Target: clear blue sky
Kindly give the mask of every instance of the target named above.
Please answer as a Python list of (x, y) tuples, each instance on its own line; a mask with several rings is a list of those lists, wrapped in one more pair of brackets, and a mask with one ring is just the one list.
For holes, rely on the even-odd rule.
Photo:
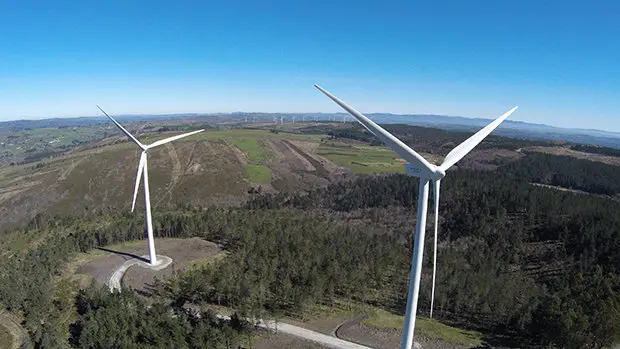
[(135, 113), (262, 111), (269, 112), (340, 111), (334, 104), (312, 87), (315, 82), (364, 112), (427, 113), (494, 118), (515, 105), (522, 107), (512, 119), (562, 126), (620, 130), (620, 1), (532, 1), (528, 0), (482, 1), (231, 1), (218, 4), (207, 1), (105, 1), (44, 1), (32, 2), (7, 0), (0, 2), (0, 120), (62, 116), (97, 115), (95, 104), (100, 104), (113, 114)]

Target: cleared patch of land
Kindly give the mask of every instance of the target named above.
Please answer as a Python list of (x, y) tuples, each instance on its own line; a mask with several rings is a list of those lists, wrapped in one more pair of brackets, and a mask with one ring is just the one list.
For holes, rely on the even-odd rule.
[(617, 157), (600, 154), (589, 153), (573, 150), (568, 147), (564, 146), (549, 147), (539, 146), (534, 146), (521, 149), (526, 152), (537, 152), (555, 155), (570, 156), (575, 158), (604, 163), (611, 165), (620, 166), (620, 157)]
[[(402, 329), (404, 322), (404, 317), (395, 315), (379, 309), (375, 309), (372, 315), (364, 320), (344, 326), (337, 333), (344, 339), (353, 341), (376, 348), (395, 348), (399, 346), (402, 334)], [(483, 343), (482, 334), (474, 331), (464, 330), (449, 326), (434, 320), (418, 317), (416, 321), (416, 341), (421, 343), (423, 348), (442, 349), (460, 349), (480, 347)]]
[[(130, 287), (144, 293), (150, 293), (155, 278), (164, 279), (176, 272), (195, 265), (197, 260), (204, 264), (224, 253), (216, 244), (197, 238), (189, 239), (155, 239), (156, 250), (158, 255), (165, 255), (170, 257), (174, 260), (169, 267), (159, 271), (132, 266), (126, 273), (122, 281), (123, 285)], [(129, 259), (148, 254), (147, 241), (141, 240), (120, 245), (110, 246), (91, 252), (90, 260), (77, 268), (77, 273), (91, 276), (100, 285), (106, 284), (114, 271)]]
[(486, 170), (494, 170), (501, 166), (518, 160), (525, 156), (522, 152), (506, 149), (489, 148), (491, 149), (476, 149), (466, 156), (460, 161), (458, 166), (469, 169)]
[(13, 337), (10, 332), (7, 328), (0, 324), (0, 349), (11, 349), (17, 347), (13, 345)]
[(317, 305), (295, 318), (289, 317), (284, 317), (283, 321), (294, 325), (312, 330), (321, 333), (329, 335), (335, 335), (335, 330), (344, 322), (352, 318), (354, 318), (366, 313), (367, 311), (366, 307), (347, 301), (339, 301), (330, 305)]
[(0, 349), (17, 349), (21, 346), (23, 341), (27, 343), (29, 342), (28, 336), (26, 332), (19, 324), (15, 316), (15, 315), (0, 310)]

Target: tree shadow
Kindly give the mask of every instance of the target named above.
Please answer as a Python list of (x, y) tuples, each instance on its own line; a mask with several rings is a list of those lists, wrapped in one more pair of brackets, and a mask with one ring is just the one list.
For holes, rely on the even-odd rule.
[(148, 263), (150, 261), (147, 259), (142, 257), (131, 253), (118, 251), (113, 250), (102, 247), (97, 247), (98, 250), (100, 250), (116, 254), (120, 255), (137, 259)]
[(157, 288), (156, 288), (154, 283), (150, 284), (149, 283), (145, 283), (143, 287), (140, 289), (135, 290), (137, 293), (143, 296), (147, 297), (151, 297), (157, 294)]

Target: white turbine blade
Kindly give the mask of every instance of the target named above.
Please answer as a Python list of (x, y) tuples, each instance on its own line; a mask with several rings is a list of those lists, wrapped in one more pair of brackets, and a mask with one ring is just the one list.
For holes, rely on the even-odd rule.
[(119, 129), (133, 141), (141, 148), (142, 148), (143, 150), (147, 148), (141, 143), (130, 133), (121, 125), (113, 118), (105, 112), (102, 108), (97, 105), (97, 106), (101, 112), (107, 116)]
[(480, 130), (448, 153), (440, 167), (441, 170), (445, 171), (460, 160), (466, 155), (485, 138), (519, 107), (516, 106)]
[(147, 146), (147, 149), (153, 148), (160, 145), (179, 139), (204, 131), (202, 128), (201, 130), (199, 130), (183, 134), (171, 137), (157, 141)]
[(439, 207), (440, 189), (440, 184), (441, 180), (436, 180), (434, 184), (434, 244), (433, 267), (432, 290), (431, 296), (430, 317), (431, 319), (433, 316), (433, 312), (435, 289), (436, 284), (437, 250), (438, 228)]
[(436, 166), (432, 165), (416, 152), (397, 138), (365, 116), (339, 99), (317, 85), (313, 85), (318, 89), (353, 116), (372, 133), (407, 161), (424, 169), (432, 173), (436, 171)]
[(141, 154), (136, 178), (133, 199), (131, 211), (133, 212), (135, 207), (136, 200), (138, 192), (140, 181), (143, 174), (145, 160), (146, 156), (146, 152), (144, 150)]

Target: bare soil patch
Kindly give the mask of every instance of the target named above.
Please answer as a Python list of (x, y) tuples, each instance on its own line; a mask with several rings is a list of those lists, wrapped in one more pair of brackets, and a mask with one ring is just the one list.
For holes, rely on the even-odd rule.
[(307, 190), (318, 185), (327, 185), (329, 180), (317, 174), (316, 171), (309, 171), (307, 166), (308, 162), (299, 154), (293, 150), (282, 140), (269, 140), (268, 144), (272, 150), (273, 158), (268, 161), (267, 165), (272, 171), (271, 185), (277, 190), (289, 191), (299, 189)]
[(267, 164), (272, 169), (272, 186), (277, 190), (287, 191), (292, 190), (307, 190), (314, 187), (328, 184), (331, 182), (342, 180), (353, 176), (352, 171), (340, 167), (335, 165), (328, 160), (315, 154), (306, 151), (317, 147), (304, 144), (309, 142), (296, 142), (285, 140), (279, 140), (273, 139), (266, 142), (271, 149), (274, 156)]
[[(130, 267), (122, 280), (122, 284), (147, 295), (151, 290), (155, 278), (164, 279), (172, 275), (175, 271), (182, 270), (190, 266), (192, 261), (204, 261), (223, 252), (216, 244), (199, 238), (191, 238), (189, 239), (155, 239), (156, 250), (158, 255), (165, 255), (173, 259), (172, 265), (162, 270), (156, 271), (135, 266)], [(147, 240), (144, 240), (140, 246), (120, 249), (104, 252), (102, 256), (78, 268), (77, 273), (91, 275), (97, 283), (102, 285), (106, 284), (116, 269), (129, 259), (148, 254)]]
[(305, 321), (302, 321), (290, 318), (286, 318), (282, 319), (282, 321), (293, 325), (315, 331), (323, 334), (330, 335), (334, 335), (338, 327), (344, 322), (353, 317), (357, 315), (356, 313), (338, 313), (327, 316), (313, 317)]
[(280, 333), (278, 334), (266, 334), (264, 338), (259, 339), (252, 347), (256, 349), (269, 349), (278, 348), (301, 349), (323, 349), (327, 347), (325, 347), (313, 342), (301, 339), (290, 335)]
[(0, 349), (18, 349), (22, 343), (29, 343), (29, 339), (26, 331), (20, 325), (17, 318), (13, 314), (6, 312), (0, 311)]

